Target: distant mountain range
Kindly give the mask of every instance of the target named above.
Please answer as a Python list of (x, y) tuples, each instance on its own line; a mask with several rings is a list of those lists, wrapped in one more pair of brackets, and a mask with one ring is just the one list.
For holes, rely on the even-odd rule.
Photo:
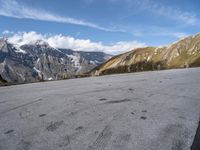
[(1, 38), (0, 41), (0, 83), (6, 83), (4, 82), (15, 83), (23, 83), (40, 81), (49, 80), (55, 80), (62, 79), (71, 78), (75, 76), (83, 74), (89, 71), (95, 67), (101, 64), (110, 58), (112, 56), (101, 52), (89, 52), (75, 51), (68, 49), (59, 49), (51, 47), (48, 43), (40, 40), (35, 42), (36, 43), (21, 45), (13, 44), (9, 43), (6, 39)]
[(90, 72), (93, 75), (102, 75), (118, 73), (136, 72), (139, 71), (157, 70), (166, 69), (178, 68), (195, 67), (199, 67), (200, 65), (200, 34), (195, 35), (187, 37), (166, 47), (151, 47), (141, 48), (135, 49), (129, 52), (116, 56), (113, 57), (106, 62), (95, 68)]
[(60, 49), (52, 47), (47, 43), (43, 41), (39, 40), (33, 43), (19, 46), (19, 45), (10, 43), (5, 39), (0, 39), (0, 84), (9, 83), (24, 83), (40, 81), (65, 79), (70, 78), (82, 76), (97, 75), (102, 75), (118, 73), (124, 73), (141, 71), (158, 70), (177, 68), (198, 67), (200, 66), (200, 34), (195, 35), (187, 37), (168, 46), (162, 47), (148, 47), (135, 49), (129, 52), (112, 57), (111, 55), (100, 52), (90, 52), (74, 51), (70, 49)]

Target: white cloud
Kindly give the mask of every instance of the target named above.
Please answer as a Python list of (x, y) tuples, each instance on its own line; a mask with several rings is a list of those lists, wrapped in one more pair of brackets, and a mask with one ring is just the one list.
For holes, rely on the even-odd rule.
[(21, 3), (16, 2), (18, 1), (12, 0), (0, 0), (0, 15), (3, 16), (12, 17), (21, 19), (23, 18), (36, 20), (49, 21), (63, 23), (79, 25), (88, 27), (104, 31), (115, 32), (122, 32), (120, 31), (111, 29), (99, 26), (99, 25), (89, 22), (73, 18), (69, 17), (65, 17), (48, 12), (44, 10), (33, 8), (26, 6)]
[(49, 43), (50, 46), (57, 48), (61, 48), (72, 49), (78, 51), (100, 51), (111, 54), (117, 54), (128, 51), (132, 50), (132, 49), (146, 46), (146, 44), (141, 42), (135, 41), (122, 41), (114, 43), (108, 44), (106, 45), (100, 42), (92, 42), (91, 40), (87, 39), (76, 39), (73, 37), (61, 35), (62, 34), (57, 35), (53, 35), (49, 36), (50, 35), (43, 35), (32, 31), (30, 32), (19, 32), (13, 35), (8, 38), (8, 41), (14, 44), (22, 45), (25, 44), (32, 44), (39, 40), (45, 41), (45, 42)]
[(149, 6), (148, 4), (147, 8), (148, 8), (154, 13), (158, 14), (158, 15), (167, 17), (168, 18), (172, 19), (176, 21), (181, 21), (183, 23), (190, 25), (194, 25), (198, 24), (198, 19), (197, 19), (195, 14), (188, 12), (182, 11), (178, 8), (168, 7), (161, 5), (157, 4), (153, 4)]
[(8, 37), (8, 41), (14, 44), (22, 45), (27, 44), (32, 44), (36, 42), (37, 41), (45, 39), (45, 38), (46, 37), (41, 34), (39, 34), (33, 31), (29, 32), (19, 32), (15, 34), (11, 35), (13, 36)]
[(134, 49), (137, 48), (144, 47), (148, 46), (144, 43), (136, 41), (119, 41), (121, 42), (113, 43), (107, 46), (103, 46), (105, 50), (104, 51), (108, 53), (115, 54), (117, 54), (129, 51)]
[(7, 35), (14, 34), (14, 32), (9, 30), (5, 30), (1, 33), (4, 35)]
[[(160, 1), (160, 3), (155, 1), (156, 0), (124, 0), (123, 3), (127, 4), (128, 7), (132, 10), (132, 9), (137, 7), (137, 12), (138, 10), (139, 9), (144, 11), (148, 11), (157, 15), (165, 17), (171, 19), (175, 21), (178, 21), (185, 24), (190, 25), (195, 25), (199, 24), (199, 21), (195, 13), (185, 11), (180, 9), (181, 8), (176, 7), (163, 5)], [(109, 2), (120, 2), (121, 4), (121, 0), (109, 0)], [(128, 16), (130, 16), (129, 14)]]

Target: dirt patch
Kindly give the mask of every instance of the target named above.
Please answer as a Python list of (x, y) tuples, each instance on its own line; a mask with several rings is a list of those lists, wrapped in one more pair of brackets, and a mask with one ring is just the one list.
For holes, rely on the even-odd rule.
[(134, 91), (134, 89), (132, 88), (127, 89), (130, 91)]
[(61, 126), (64, 122), (63, 119), (62, 121), (52, 122), (51, 122), (49, 126), (46, 127), (47, 132), (48, 131), (52, 131), (53, 132), (54, 131)]
[(75, 129), (76, 130), (82, 130), (83, 128), (84, 127), (80, 126)]
[(14, 132), (14, 130), (12, 129), (10, 130), (9, 130), (5, 132), (4, 133), (4, 134), (8, 134)]
[(144, 116), (141, 116), (140, 119), (145, 120), (148, 118)]
[(43, 117), (47, 115), (45, 114), (40, 114), (39, 117)]

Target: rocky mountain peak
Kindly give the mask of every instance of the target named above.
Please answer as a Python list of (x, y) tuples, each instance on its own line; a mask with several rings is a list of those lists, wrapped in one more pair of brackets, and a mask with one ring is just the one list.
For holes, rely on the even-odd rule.
[(6, 52), (7, 54), (8, 51), (7, 43), (8, 45), (8, 43), (6, 38), (0, 38), (0, 52)]
[(75, 51), (68, 49), (59, 49), (51, 47), (47, 42), (40, 40), (34, 42), (30, 42), (27, 44), (21, 45), (21, 43), (9, 43), (4, 39), (0, 39), (0, 75), (2, 79), (8, 82), (31, 82), (43, 80), (53, 80), (69, 78), (73, 77), (77, 75), (80, 75), (89, 71), (101, 63), (107, 61), (108, 55), (104, 53), (92, 52), (85, 52)]

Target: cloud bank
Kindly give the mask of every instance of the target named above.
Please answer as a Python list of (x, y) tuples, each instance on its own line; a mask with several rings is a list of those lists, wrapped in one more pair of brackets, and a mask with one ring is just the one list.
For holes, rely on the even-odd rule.
[[(118, 54), (120, 53), (129, 51), (135, 48), (144, 47), (146, 46), (146, 44), (138, 41), (120, 41), (115, 43), (111, 43), (106, 45), (101, 42), (92, 42), (91, 40), (87, 39), (77, 39), (73, 37), (69, 36), (65, 36), (61, 34), (48, 36), (50, 35), (45, 35), (32, 31), (30, 32), (20, 32), (9, 35), (8, 40), (10, 42), (14, 44), (22, 45), (25, 44), (33, 44), (36, 42), (41, 40), (48, 43), (51, 46), (55, 48), (61, 48), (72, 49), (76, 51), (101, 51), (110, 54)], [(6, 31), (7, 35), (9, 32), (10, 31)]]

